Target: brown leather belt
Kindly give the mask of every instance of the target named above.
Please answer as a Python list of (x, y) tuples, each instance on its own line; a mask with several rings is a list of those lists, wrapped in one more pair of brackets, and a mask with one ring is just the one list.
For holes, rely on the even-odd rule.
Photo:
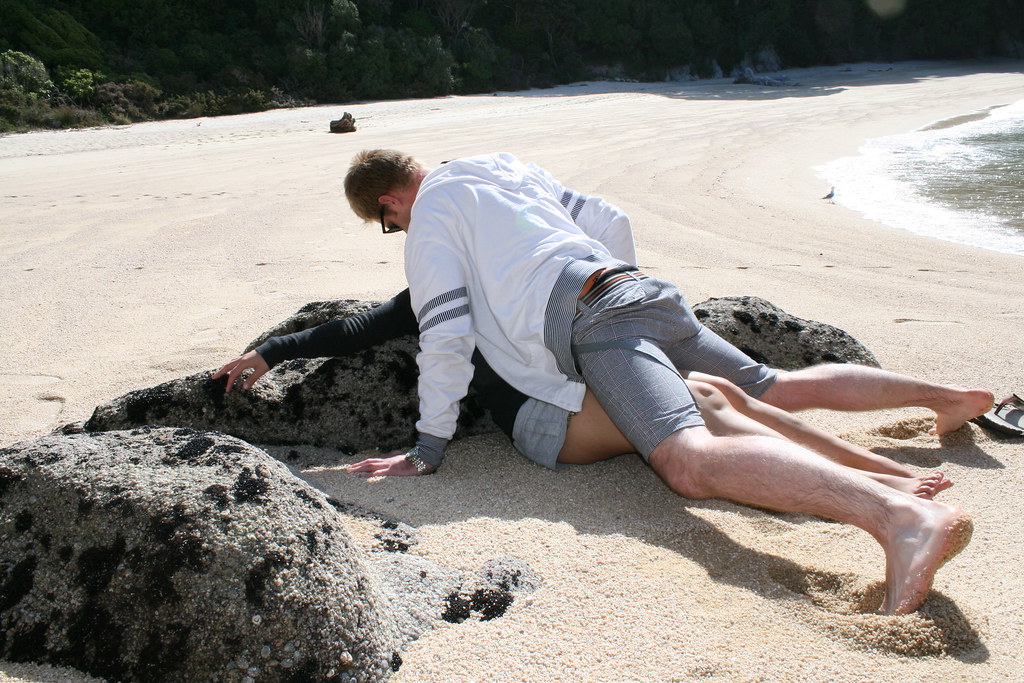
[(646, 278), (647, 276), (638, 271), (618, 271), (606, 269), (600, 269), (591, 274), (585, 282), (577, 299), (587, 305), (591, 304), (602, 294), (616, 283), (628, 279)]

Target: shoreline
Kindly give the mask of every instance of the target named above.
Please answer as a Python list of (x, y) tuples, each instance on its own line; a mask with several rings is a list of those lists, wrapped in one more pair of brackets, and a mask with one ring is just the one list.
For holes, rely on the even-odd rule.
[(833, 160), (814, 169), (820, 177), (832, 184), (831, 200), (855, 211), (867, 219), (927, 237), (1009, 254), (1024, 255), (1024, 224), (1022, 220), (1024, 184), (1015, 178), (1015, 139), (1024, 133), (1024, 98), (1006, 104), (992, 105), (973, 112), (933, 122), (919, 129), (865, 141), (854, 155)]
[[(945, 242), (876, 223), (820, 198), (830, 189), (813, 168), (852, 153), (867, 141), (975, 112), (1024, 88), (1023, 62), (865, 64), (787, 71), (801, 87), (767, 88), (720, 81), (646, 84), (598, 82), (523, 93), (329, 106), (226, 117), (0, 138), (0, 272), (6, 285), (0, 310), (0, 447), (88, 417), (94, 406), (130, 391), (215, 367), (309, 301), (344, 298), (385, 300), (404, 287), (403, 240), (359, 223), (344, 204), (339, 179), (355, 150), (395, 146), (433, 163), (459, 155), (504, 149), (541, 164), (576, 190), (604, 195), (632, 215), (641, 269), (677, 283), (691, 304), (716, 296), (759, 295), (794, 315), (839, 326), (864, 343), (887, 369), (946, 383), (989, 388), (1000, 398), (1021, 389), (1019, 340), (1024, 337), (1022, 257)], [(476, 437), (454, 444), (442, 472), (423, 480), (364, 482), (330, 466), (301, 473), (333, 496), (407, 522), (423, 536), (415, 551), (441, 564), (471, 570), (499, 554), (521, 557), (544, 579), (543, 589), (499, 619), (441, 627), (412, 644), (394, 681), (578, 681), (802, 678), (809, 681), (1012, 680), (1024, 674), (1019, 644), (1024, 618), (1002, 598), (1020, 592), (1024, 522), (1011, 508), (1024, 484), (1020, 442), (992, 436), (972, 424), (941, 440), (927, 435), (929, 411), (908, 409), (856, 414), (810, 412), (803, 417), (868, 448), (920, 468), (942, 468), (957, 484), (938, 498), (968, 510), (978, 523), (973, 544), (937, 574), (930, 611), (902, 618), (850, 613), (849, 596), (884, 578), (880, 554), (860, 530), (799, 515), (776, 515), (718, 501), (684, 501), (666, 490), (636, 457), (549, 473), (516, 455), (502, 437)], [(25, 667), (0, 663), (0, 681), (84, 680)], [(916, 639), (949, 638), (953, 653), (899, 654)], [(355, 134), (329, 135), (327, 124), (350, 110), (359, 128)]]

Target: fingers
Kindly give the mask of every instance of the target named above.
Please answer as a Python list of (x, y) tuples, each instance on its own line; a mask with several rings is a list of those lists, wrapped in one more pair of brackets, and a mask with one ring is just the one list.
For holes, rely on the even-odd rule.
[(382, 459), (376, 458), (371, 458), (369, 459), (365, 459), (359, 462), (346, 466), (346, 470), (352, 473), (374, 471), (382, 465)]
[(371, 478), (381, 476), (388, 476), (390, 469), (389, 463), (386, 459), (372, 458), (347, 466), (346, 470), (350, 473), (362, 478)]
[(212, 374), (211, 379), (217, 379), (227, 374), (227, 379), (225, 389), (225, 393), (230, 393), (235, 381), (240, 373), (239, 364), (242, 360), (241, 356), (230, 361), (218, 369)]
[(381, 476), (418, 476), (419, 473), (414, 466), (405, 459), (405, 451), (399, 451), (398, 454), (383, 458), (369, 458), (347, 466), (346, 471), (362, 478), (367, 478)]
[(247, 390), (254, 386), (257, 380), (265, 374), (269, 369), (254, 368), (252, 373), (246, 378), (242, 385), (243, 390)]
[(253, 371), (245, 378), (241, 388), (246, 391), (251, 388), (259, 378), (268, 372), (270, 368), (260, 354), (255, 351), (251, 351), (230, 361), (214, 372), (210, 379), (217, 379), (225, 375), (227, 376), (225, 393), (230, 393), (235, 384), (247, 370)]
[(216, 379), (224, 375), (232, 367), (241, 359), (239, 358), (235, 358), (219, 368), (212, 374), (211, 378)]

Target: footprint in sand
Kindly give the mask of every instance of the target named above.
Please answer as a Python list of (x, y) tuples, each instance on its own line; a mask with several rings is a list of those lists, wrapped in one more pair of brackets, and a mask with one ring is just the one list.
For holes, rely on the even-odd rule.
[(933, 420), (929, 418), (911, 418), (877, 428), (872, 433), (885, 437), (900, 440), (907, 440), (927, 435), (934, 424)]
[(853, 574), (838, 574), (808, 570), (799, 570), (794, 565), (769, 568), (770, 576), (789, 591), (805, 597), (817, 608), (839, 614), (858, 614), (869, 613), (875, 610), (881, 605), (884, 588), (881, 583), (866, 584)]
[(220, 342), (220, 331), (213, 329), (206, 329), (200, 331), (192, 336), (189, 340), (191, 346), (205, 348), (218, 346), (217, 342)]
[(795, 525), (776, 517), (766, 515), (762, 517), (748, 518), (747, 521), (752, 528), (764, 535), (777, 536), (788, 533), (796, 528)]
[(957, 321), (937, 320), (907, 319), (909, 318), (896, 318), (893, 322), (900, 324), (904, 324), (908, 323), (926, 325), (962, 325), (963, 323)]
[(732, 678), (738, 673), (730, 667), (720, 662), (708, 662), (694, 665), (690, 667), (685, 678), (674, 678), (669, 680), (673, 683), (684, 681), (693, 681)]
[(920, 609), (909, 615), (893, 616), (875, 614), (884, 597), (884, 583), (877, 581), (869, 582), (854, 575), (812, 571), (802, 571), (791, 568), (769, 569), (770, 575), (789, 591), (807, 600), (795, 607), (799, 616), (815, 627), (860, 649), (907, 657), (933, 657), (962, 655), (984, 649), (977, 631), (960, 609), (949, 599), (933, 590)]
[[(15, 431), (22, 433), (28, 433), (52, 427), (58, 420), (63, 411), (65, 400), (64, 396), (48, 391), (37, 394), (26, 401), (20, 409), (20, 413), (16, 418), (14, 426)], [(0, 383), (19, 389), (24, 389), (25, 394), (30, 394), (32, 389), (56, 384), (62, 381), (61, 377), (45, 375), (22, 375), (2, 374), (0, 378)]]

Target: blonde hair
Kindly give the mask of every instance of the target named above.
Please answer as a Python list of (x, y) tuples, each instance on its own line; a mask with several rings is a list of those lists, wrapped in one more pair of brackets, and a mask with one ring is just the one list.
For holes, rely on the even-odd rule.
[(379, 217), (380, 205), (378, 200), (380, 196), (408, 186), (422, 165), (412, 156), (394, 150), (375, 149), (360, 151), (352, 160), (344, 182), (345, 194), (352, 209), (357, 216), (368, 222), (374, 221)]

